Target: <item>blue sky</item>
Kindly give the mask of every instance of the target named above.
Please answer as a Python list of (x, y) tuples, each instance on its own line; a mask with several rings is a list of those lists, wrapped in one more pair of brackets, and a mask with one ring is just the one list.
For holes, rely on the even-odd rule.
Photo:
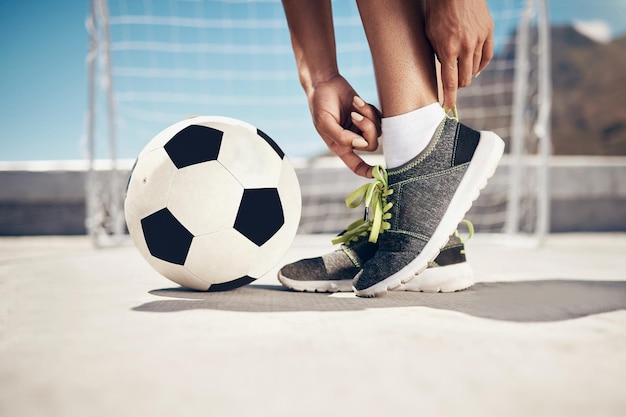
[[(85, 116), (87, 101), (87, 81), (86, 58), (88, 40), (85, 23), (89, 7), (89, 1), (63, 0), (54, 1), (32, 0), (27, 2), (0, 0), (0, 47), (2, 59), (0, 83), (0, 161), (67, 159), (80, 159), (84, 157)], [(180, 30), (156, 30), (149, 35), (156, 39), (178, 39), (182, 45), (189, 41), (209, 41), (213, 44), (240, 45), (270, 42), (278, 53), (277, 57), (265, 63), (249, 54), (221, 54), (217, 51), (185, 54), (176, 64), (184, 67), (190, 59), (190, 67), (213, 70), (193, 81), (178, 78), (167, 81), (168, 86), (131, 77), (117, 76), (114, 80), (120, 92), (118, 105), (123, 117), (119, 127), (120, 142), (119, 153), (121, 158), (133, 158), (151, 136), (175, 120), (162, 119), (148, 123), (135, 121), (133, 117), (145, 110), (157, 114), (175, 109), (173, 118), (194, 114), (222, 114), (247, 120), (273, 135), (289, 155), (304, 156), (324, 149), (321, 140), (317, 139), (310, 125), (306, 103), (295, 76), (295, 67), (289, 50), (286, 29), (269, 28), (257, 39), (236, 30), (200, 34)], [(626, 4), (621, 0), (554, 0), (549, 2), (551, 21), (560, 24), (580, 21), (593, 22), (587, 26), (597, 32), (608, 29), (614, 37), (626, 35)], [(362, 33), (350, 23), (355, 10), (351, 0), (336, 0), (335, 5), (336, 13), (346, 24), (339, 30), (338, 41), (344, 49), (340, 63), (349, 61), (353, 84), (362, 95), (371, 97), (375, 91), (371, 79), (367, 54), (358, 44), (362, 39)], [(219, 16), (234, 19), (258, 16), (277, 22), (283, 18), (275, 4), (233, 4), (186, 1), (178, 2), (153, 0), (153, 14), (173, 12), (191, 16), (201, 14), (206, 18)], [(130, 100), (138, 92), (168, 92), (163, 101), (169, 100), (176, 91), (189, 88), (190, 81), (196, 102), (190, 105), (154, 103), (155, 96), (150, 103)], [(111, 0), (111, 14), (133, 13), (133, 6), (147, 2)], [(137, 53), (118, 49), (114, 54), (115, 63), (131, 68)], [(254, 80), (240, 80), (232, 68), (241, 68), (242, 75), (252, 63), (257, 65)], [(123, 41), (132, 35), (120, 26), (113, 26), (112, 31), (114, 40)], [(262, 97), (273, 97), (280, 111), (270, 110), (263, 104)], [(273, 71), (289, 74), (286, 80), (278, 81), (269, 76)], [(496, 8), (500, 1), (491, 0), (489, 4)], [(306, 128), (296, 129), (297, 124), (308, 124)], [(293, 132), (304, 137), (295, 139)]]

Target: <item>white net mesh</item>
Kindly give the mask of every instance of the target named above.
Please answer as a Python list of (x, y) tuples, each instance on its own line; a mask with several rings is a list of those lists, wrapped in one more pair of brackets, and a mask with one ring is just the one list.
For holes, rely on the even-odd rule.
[[(361, 214), (350, 212), (343, 204), (344, 197), (365, 181), (352, 174), (335, 159), (320, 156), (328, 152), (313, 128), (305, 97), (299, 84), (287, 27), (280, 1), (209, 0), (108, 0), (110, 45), (118, 156), (122, 158), (134, 158), (149, 139), (165, 127), (192, 114), (222, 115), (239, 118), (255, 125), (274, 138), (296, 165), (303, 193), (303, 210), (300, 233), (337, 232)], [(506, 157), (495, 176), (467, 216), (480, 231), (502, 232), (514, 221), (516, 226), (508, 231), (536, 232), (538, 192), (537, 158), (531, 160), (526, 157), (537, 153), (538, 94), (540, 74), (537, 57), (544, 53), (536, 34), (543, 1), (502, 0), (488, 2), (496, 25), (496, 56), (488, 68), (466, 89), (460, 92), (459, 111), (462, 121), (475, 128), (494, 130), (506, 140), (510, 149), (516, 112), (520, 112), (518, 128), (522, 143), (520, 152), (514, 157)], [(377, 104), (372, 64), (356, 6), (353, 1), (336, 0), (333, 5), (340, 70), (365, 100)], [(521, 48), (516, 43), (525, 12), (529, 46)], [(519, 63), (525, 62), (524, 83), (519, 85)], [(516, 208), (515, 219), (510, 214), (512, 197)], [(524, 86), (522, 101), (518, 94), (520, 85)], [(521, 61), (519, 50), (525, 51)], [(519, 184), (510, 183), (516, 177)]]

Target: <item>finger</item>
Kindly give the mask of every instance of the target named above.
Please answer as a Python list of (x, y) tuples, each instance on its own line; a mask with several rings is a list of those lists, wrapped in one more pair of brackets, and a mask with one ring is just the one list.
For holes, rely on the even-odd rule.
[(438, 58), (436, 57), (435, 61), (435, 65), (437, 82), (437, 98), (440, 104), (443, 105), (443, 94), (442, 77), (441, 64)]
[(351, 149), (347, 149), (343, 152), (335, 152), (348, 168), (356, 174), (363, 177), (368, 178), (372, 178), (372, 166), (368, 164), (359, 156)]
[(480, 66), (482, 59), (483, 44), (478, 44), (474, 51), (473, 61), (472, 72), (472, 77), (475, 77), (480, 71)]
[(376, 129), (377, 136), (380, 136), (381, 132), (381, 120), (382, 116), (380, 112), (377, 108), (370, 104), (365, 103), (359, 96), (355, 96), (353, 102), (353, 109), (358, 113), (373, 122)]
[[(357, 144), (357, 148), (361, 150), (369, 150), (369, 145), (363, 137), (356, 133), (342, 128), (330, 114), (330, 118), (319, 118), (321, 124), (318, 126), (318, 131), (329, 148), (334, 153), (342, 159), (346, 165), (358, 175), (368, 177), (371, 173), (371, 167), (362, 160), (359, 156), (355, 154), (353, 149)], [(377, 146), (377, 141), (372, 146)]]
[(494, 55), (494, 36), (492, 31), (489, 35), (483, 44), (481, 56), (481, 60), (477, 74), (478, 73), (482, 72), (492, 59)]
[(351, 116), (353, 124), (361, 133), (362, 139), (353, 140), (352, 145), (357, 149), (370, 152), (375, 151), (378, 147), (378, 135), (377, 128), (374, 122), (367, 118), (356, 112), (352, 112)]
[(360, 137), (360, 136), (355, 133), (345, 129), (339, 124), (331, 114), (327, 113), (321, 113), (316, 119), (315, 126), (320, 134), (327, 142), (329, 141), (337, 145), (352, 148), (352, 141)]
[(456, 59), (452, 59), (441, 63), (441, 70), (442, 74), (441, 76), (442, 80), (443, 98), (444, 96), (443, 106), (446, 112), (453, 108), (456, 104), (457, 91), (458, 87), (458, 71)]
[(467, 50), (458, 58), (458, 88), (468, 87), (471, 83), (472, 78), (474, 73), (473, 70), (474, 55), (473, 51)]

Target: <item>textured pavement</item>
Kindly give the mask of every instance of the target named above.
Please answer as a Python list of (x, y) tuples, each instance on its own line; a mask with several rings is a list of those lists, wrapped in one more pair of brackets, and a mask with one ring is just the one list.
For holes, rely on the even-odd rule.
[[(468, 257), (475, 271), (478, 284), (467, 291), (449, 294), (392, 293), (377, 299), (359, 299), (350, 294), (312, 294), (289, 292), (280, 286), (273, 273), (248, 286), (224, 293), (203, 293), (183, 290), (153, 271), (132, 245), (95, 250), (86, 237), (40, 237), (0, 238), (0, 417), (57, 416), (61, 417), (186, 416), (429, 416), (626, 416), (626, 234), (566, 234), (548, 236), (541, 248), (522, 241), (508, 242), (479, 235), (467, 244)], [(299, 236), (282, 263), (323, 253), (331, 248), (328, 235)]]

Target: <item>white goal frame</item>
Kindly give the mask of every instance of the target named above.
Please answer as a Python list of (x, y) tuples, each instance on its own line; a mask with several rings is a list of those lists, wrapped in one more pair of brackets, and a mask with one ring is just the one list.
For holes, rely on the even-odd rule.
[[(516, 54), (515, 68), (514, 95), (511, 143), (511, 169), (509, 185), (506, 233), (510, 235), (520, 232), (521, 215), (520, 209), (523, 192), (524, 175), (523, 168), (529, 164), (528, 156), (525, 161), (524, 143), (527, 135), (531, 133), (537, 137), (536, 172), (536, 220), (534, 226), (534, 236), (540, 241), (549, 231), (550, 205), (549, 164), (551, 153), (551, 126), (550, 121), (552, 97), (552, 88), (550, 74), (551, 51), (550, 30), (546, 0), (527, 0), (527, 6), (522, 16), (517, 37), (517, 50), (523, 52)], [(537, 65), (537, 115), (530, 128), (525, 127), (525, 117), (528, 104), (527, 88), (530, 71), (528, 57), (534, 52), (536, 53)], [(530, 44), (532, 21), (536, 21), (536, 51), (531, 51)]]
[[(123, 209), (123, 198), (120, 185), (120, 173), (118, 168), (115, 103), (113, 85), (108, 9), (106, 0), (92, 0), (90, 13), (85, 24), (89, 35), (89, 51), (87, 56), (88, 76), (88, 93), (87, 130), (87, 152), (88, 168), (85, 180), (86, 212), (85, 227), (95, 246), (106, 246), (119, 243), (125, 231), (125, 223)], [(96, 131), (97, 124), (103, 122), (99, 117), (101, 104), (105, 102), (104, 118), (107, 134), (105, 139), (100, 139)], [(105, 142), (107, 157), (102, 160), (96, 160), (96, 155), (98, 142)]]
[[(529, 237), (539, 243), (550, 230), (550, 192), (549, 181), (551, 146), (550, 127), (551, 92), (550, 69), (550, 28), (548, 20), (547, 0), (508, 0), (519, 5), (522, 11), (516, 18), (514, 74), (510, 101), (503, 112), (511, 120), (504, 129), (508, 142), (507, 152), (497, 173), (494, 187), (490, 182), (485, 192), (485, 200), (493, 199), (504, 208), (496, 216), (500, 225), (495, 235)], [(199, 28), (220, 26), (218, 14), (209, 21), (173, 15), (165, 19), (158, 16), (119, 15), (109, 17), (108, 0), (91, 0), (91, 11), (86, 23), (90, 44), (87, 62), (89, 86), (86, 125), (88, 171), (86, 177), (86, 228), (95, 245), (104, 246), (123, 241), (122, 236), (126, 233), (123, 209), (123, 196), (128, 162), (118, 158), (120, 115), (119, 99), (132, 100), (133, 93), (115, 91), (115, 74), (138, 76), (127, 68), (116, 67), (112, 53), (111, 24), (117, 25), (174, 24)], [(352, 187), (363, 183), (332, 163), (311, 159), (294, 161), (298, 172), (309, 177), (301, 183), (304, 202), (300, 233), (338, 232), (357, 215), (341, 208), (341, 195), (347, 195)], [(251, 81), (265, 82), (290, 77), (291, 82), (298, 76), (286, 70), (272, 71), (251, 69)], [(286, 23), (275, 17), (268, 21), (248, 22), (238, 30), (266, 29), (286, 30)], [(203, 69), (178, 72), (210, 83), (219, 71), (212, 72)], [(361, 64), (344, 71), (350, 76), (373, 75), (373, 70)], [(198, 95), (181, 93), (175, 96), (157, 97), (156, 100), (198, 100)], [(310, 176), (317, 178), (333, 178), (333, 190), (325, 195), (328, 184), (311, 183)], [(491, 110), (483, 109), (476, 112), (469, 105), (467, 112), (461, 106), (460, 115), (480, 118), (480, 113)], [(172, 71), (146, 67), (146, 73), (151, 77), (164, 73), (172, 77)], [(239, 0), (213, 0), (222, 5), (245, 3), (255, 8), (255, 2)], [(347, 18), (343, 15), (338, 24), (355, 25), (356, 16)], [(467, 217), (473, 222), (476, 215), (477, 230), (481, 232), (480, 215), (470, 212)], [(223, 26), (239, 25), (236, 20), (227, 15), (222, 22)], [(242, 70), (233, 70), (229, 77), (246, 77)], [(472, 94), (472, 87), (482, 95), (478, 81), (466, 91)], [(353, 51), (362, 47), (353, 43), (343, 47)], [(122, 42), (125, 46), (137, 44), (130, 38)], [(285, 126), (297, 126), (300, 122), (286, 121)], [(215, 44), (203, 49), (201, 44), (198, 51), (215, 49)], [(162, 42), (154, 42), (162, 48), (172, 47)], [(164, 113), (150, 115), (153, 119), (162, 118)], [(305, 106), (304, 94), (296, 99)], [(317, 168), (321, 175), (310, 175)], [(462, 89), (459, 99), (467, 92)], [(204, 0), (209, 5), (215, 4), (209, 0)], [(499, 17), (494, 15), (497, 27)], [(493, 221), (485, 214), (486, 221)]]

